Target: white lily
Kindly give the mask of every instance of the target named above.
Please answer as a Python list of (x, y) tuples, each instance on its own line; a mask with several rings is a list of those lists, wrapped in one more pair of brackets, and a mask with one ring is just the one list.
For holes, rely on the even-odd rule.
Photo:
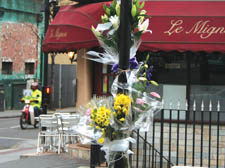
[(112, 16), (109, 18), (109, 20), (112, 24), (114, 29), (118, 29), (119, 25), (119, 17), (116, 15)]
[(142, 24), (139, 20), (138, 26), (138, 30), (141, 31), (143, 31), (143, 33), (149, 32), (152, 33), (152, 31), (150, 30), (148, 30), (149, 23), (149, 19), (146, 19)]
[(108, 23), (98, 24), (96, 30), (97, 31), (102, 32), (106, 30), (109, 30), (112, 25), (112, 23), (110, 22), (106, 22)]

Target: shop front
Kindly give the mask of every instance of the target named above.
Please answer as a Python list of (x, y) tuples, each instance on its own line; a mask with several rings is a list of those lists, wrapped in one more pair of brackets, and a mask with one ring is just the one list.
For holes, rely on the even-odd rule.
[[(220, 101), (221, 110), (225, 110), (225, 51), (225, 2), (219, 1), (146, 1), (145, 6), (146, 13), (151, 15), (149, 28), (153, 33), (147, 33), (143, 35), (140, 49), (137, 55), (137, 60), (143, 60), (148, 52), (151, 58), (149, 63), (153, 68), (153, 79), (160, 83), (160, 87), (157, 90), (165, 101), (165, 108), (180, 103), (180, 108), (186, 108), (186, 102), (192, 107), (195, 99), (197, 103), (197, 108), (200, 108), (203, 100), (207, 105), (211, 100), (213, 108), (217, 107), (218, 101)], [(114, 76), (111, 72), (111, 67), (109, 66), (91, 62), (83, 58), (88, 50), (98, 47), (98, 42), (90, 30), (92, 25), (96, 26), (100, 19), (103, 12), (102, 3), (96, 3), (87, 5), (62, 7), (49, 27), (43, 43), (43, 52), (52, 52), (71, 51), (78, 50), (77, 68), (78, 84), (78, 106), (87, 102), (93, 94), (102, 95), (109, 95), (112, 82)], [(184, 119), (191, 116), (183, 116)]]

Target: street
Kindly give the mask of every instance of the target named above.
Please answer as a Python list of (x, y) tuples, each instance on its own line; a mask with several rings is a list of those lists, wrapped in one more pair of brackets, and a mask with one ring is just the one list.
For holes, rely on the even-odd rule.
[(16, 160), (20, 158), (20, 155), (28, 153), (32, 153), (36, 151), (37, 137), (39, 129), (35, 129), (31, 126), (24, 130), (21, 130), (20, 126), (19, 125), (19, 118), (7, 118), (3, 119), (0, 119), (0, 163), (7, 162), (7, 161)]

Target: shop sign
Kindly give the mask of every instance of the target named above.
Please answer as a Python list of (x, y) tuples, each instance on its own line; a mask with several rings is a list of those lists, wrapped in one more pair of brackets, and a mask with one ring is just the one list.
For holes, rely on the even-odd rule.
[(181, 43), (225, 43), (225, 18), (223, 17), (174, 17), (170, 16), (166, 17), (153, 16), (151, 19), (149, 28), (151, 29), (153, 33), (152, 34), (144, 35), (143, 39), (146, 41), (159, 42), (166, 43), (164, 42)]

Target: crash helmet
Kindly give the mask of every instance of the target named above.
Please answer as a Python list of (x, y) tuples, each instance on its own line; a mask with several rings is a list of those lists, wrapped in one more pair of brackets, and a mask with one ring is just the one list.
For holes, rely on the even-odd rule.
[(31, 89), (34, 90), (38, 89), (38, 83), (37, 82), (33, 82), (31, 85)]

